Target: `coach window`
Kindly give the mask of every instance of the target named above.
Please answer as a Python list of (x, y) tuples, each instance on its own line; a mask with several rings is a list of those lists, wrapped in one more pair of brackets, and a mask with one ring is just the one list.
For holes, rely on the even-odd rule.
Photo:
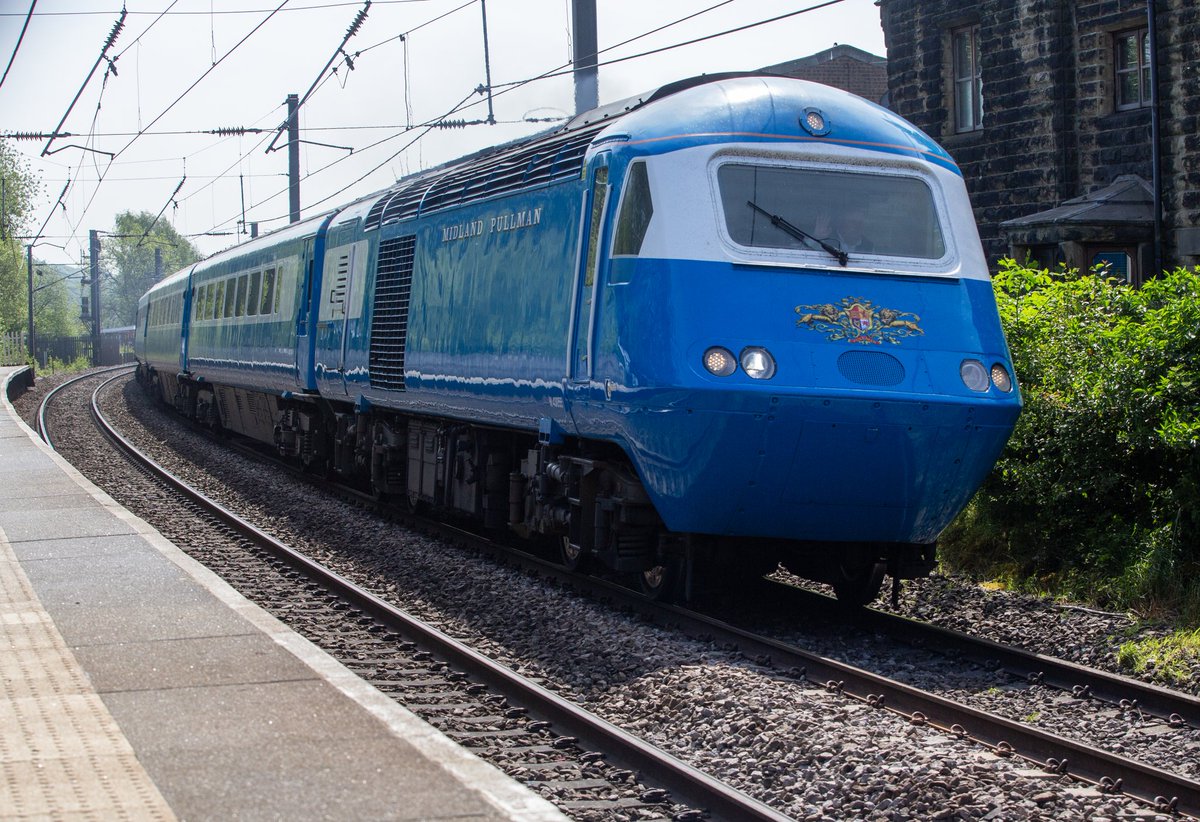
[(204, 309), (204, 315), (206, 320), (210, 320), (214, 318), (214, 312), (216, 284), (210, 283), (206, 285), (206, 293)]
[(236, 293), (236, 279), (225, 279), (224, 285), (223, 318), (230, 318), (234, 316), (234, 309)]
[(235, 316), (240, 317), (245, 314), (245, 310), (247, 286), (248, 279), (247, 275), (242, 275), (237, 278), (235, 312)]
[(260, 299), (261, 271), (255, 271), (250, 275), (246, 309), (246, 313), (249, 317), (259, 314)]
[(629, 168), (615, 232), (613, 255), (639, 255), (653, 212), (653, 206), (645, 162), (638, 161), (631, 164)]
[(259, 313), (265, 315), (272, 314), (274, 309), (275, 271), (273, 268), (267, 268), (262, 273), (261, 301)]

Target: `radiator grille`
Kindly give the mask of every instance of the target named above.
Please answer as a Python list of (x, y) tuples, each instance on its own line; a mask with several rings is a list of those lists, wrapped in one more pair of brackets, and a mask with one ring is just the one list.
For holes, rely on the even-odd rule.
[(837, 361), (838, 368), (843, 377), (853, 382), (867, 385), (892, 386), (900, 384), (905, 379), (905, 369), (903, 364), (893, 356), (882, 352), (860, 351), (847, 351), (840, 355)]
[(415, 247), (415, 236), (405, 236), (381, 242), (380, 248), (371, 328), (369, 370), (371, 387), (402, 391), (405, 387), (404, 364)]

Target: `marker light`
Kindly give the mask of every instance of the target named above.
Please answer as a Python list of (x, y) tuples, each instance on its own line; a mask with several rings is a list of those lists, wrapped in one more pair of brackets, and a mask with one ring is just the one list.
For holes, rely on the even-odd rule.
[(774, 359), (766, 349), (758, 347), (748, 347), (741, 352), (740, 363), (747, 375), (754, 379), (769, 379), (775, 375), (776, 365)]
[(829, 133), (830, 129), (830, 122), (820, 110), (815, 108), (806, 108), (799, 120), (801, 127), (810, 134), (814, 136), (823, 136)]
[(976, 392), (986, 392), (989, 387), (989, 380), (988, 371), (980, 361), (973, 359), (965, 359), (960, 366), (960, 375), (967, 388)]
[(703, 362), (705, 368), (714, 375), (724, 377), (733, 374), (738, 364), (732, 353), (721, 347), (711, 347), (704, 353)]
[(1013, 388), (1013, 384), (1011, 376), (1003, 364), (999, 363), (994, 363), (991, 368), (991, 379), (992, 383), (996, 388), (1005, 393), (1010, 393)]

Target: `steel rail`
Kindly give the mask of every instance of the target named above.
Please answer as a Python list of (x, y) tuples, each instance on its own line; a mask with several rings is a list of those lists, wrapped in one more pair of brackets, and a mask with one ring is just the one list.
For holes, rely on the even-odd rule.
[(1037, 653), (906, 617), (867, 608), (858, 618), (862, 627), (902, 638), (914, 636), (935, 648), (953, 650), (975, 658), (996, 660), (1007, 671), (1031, 682), (1049, 685), (1079, 696), (1091, 696), (1110, 703), (1124, 710), (1141, 710), (1163, 719), (1173, 726), (1189, 725), (1200, 728), (1200, 698), (1114, 673), (1091, 668), (1069, 661)]
[[(1053, 773), (1069, 775), (1105, 791), (1129, 795), (1165, 813), (1181, 813), (1200, 818), (1200, 783), (1170, 772), (968, 706), (773, 639), (760, 636), (717, 619), (680, 607), (653, 603), (618, 584), (591, 577), (583, 578), (528, 552), (499, 544), (458, 527), (407, 515), (405, 520), (414, 520), (448, 538), (468, 541), (475, 547), (519, 561), (530, 568), (636, 611), (657, 622), (709, 641), (716, 636), (740, 649), (746, 656), (764, 659), (774, 665), (804, 669), (804, 677), (813, 683), (869, 705), (891, 712), (917, 724), (926, 724), (981, 745), (1002, 756), (1016, 756)], [(571, 734), (586, 740), (583, 730)]]
[(674, 801), (703, 809), (714, 819), (786, 821), (790, 818), (547, 690), (390, 604), (279, 541), (179, 479), (142, 452), (109, 424), (99, 407), (99, 393), (120, 374), (97, 387), (92, 396), (92, 413), (99, 427), (123, 452), (161, 481), (199, 505), (249, 541), (346, 600), (384, 626), (405, 635), (421, 647), (462, 670), (477, 677), (519, 706), (554, 723), (556, 730), (609, 754), (612, 762), (637, 771), (646, 779), (668, 789)]
[(1127, 794), (1163, 813), (1180, 813), (1200, 818), (1200, 782), (1021, 723), (1001, 717), (811, 652), (785, 642), (763, 637), (723, 621), (685, 608), (646, 601), (644, 597), (616, 583), (591, 577), (583, 578), (530, 553), (498, 544), (456, 527), (437, 522), (427, 525), (447, 537), (470, 541), (473, 546), (520, 561), (527, 567), (634, 611), (658, 623), (702, 639), (728, 642), (750, 658), (763, 660), (775, 668), (803, 668), (803, 677), (814, 684), (919, 724), (926, 724), (985, 747), (1000, 756), (1016, 756), (1052, 773), (1072, 776), (1105, 792)]
[(51, 441), (46, 421), (47, 412), (52, 399), (61, 391), (87, 379), (96, 377), (114, 370), (124, 370), (137, 367), (129, 364), (123, 364), (81, 374), (71, 378), (48, 392), (40, 404), (36, 418), (36, 432), (49, 447), (53, 449), (54, 445)]
[(638, 602), (632, 593), (605, 581), (589, 581), (625, 606), (635, 608), (646, 616), (697, 636), (731, 642), (745, 654), (776, 667), (802, 669), (804, 678), (827, 689), (900, 716), (916, 724), (931, 725), (953, 735), (979, 743), (1000, 756), (1017, 756), (1052, 773), (1069, 775), (1093, 785), (1106, 792), (1120, 792), (1140, 800), (1162, 812), (1200, 816), (1200, 782), (1021, 723), (989, 713), (830, 658), (823, 657), (787, 643), (757, 635), (720, 620), (676, 606)]

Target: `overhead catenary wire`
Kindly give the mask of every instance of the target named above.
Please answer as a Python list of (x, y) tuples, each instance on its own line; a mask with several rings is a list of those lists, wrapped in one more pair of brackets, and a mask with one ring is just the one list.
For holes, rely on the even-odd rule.
[[(112, 155), (114, 160), (131, 147), (136, 140), (170, 111), (226, 59), (245, 43), (284, 7), (291, 0), (283, 0), (280, 4), (206, 70), (184, 91), (144, 128), (140, 129), (136, 135), (132, 137), (127, 144)], [(91, 206), (103, 183), (107, 172), (107, 167), (105, 173), (100, 175), (91, 197), (80, 215), (77, 225), (81, 224)]]
[(175, 198), (183, 186), (187, 179), (186, 169), (184, 174), (174, 190), (158, 213), (142, 234), (134, 248), (140, 248), (147, 237), (169, 205), (175, 202)]
[[(360, 29), (367, 16), (372, 0), (364, 0), (364, 4), (357, 14), (343, 37), (341, 42), (308, 90), (299, 100), (295, 107), (294, 116), (298, 116), (300, 109), (322, 81), (339, 54), (345, 56), (344, 46)], [(275, 145), (279, 137), (287, 126), (289, 122), (285, 120), (277, 129), (271, 142), (266, 149), (267, 154), (275, 150)], [(349, 66), (353, 70), (353, 63), (349, 62)]]
[[(52, 134), (61, 130), (72, 110), (90, 81), (99, 65), (106, 60), (108, 51), (112, 46), (123, 28), (128, 12), (123, 8), (118, 19), (111, 30), (97, 59), (57, 126), (53, 129)], [(52, 136), (43, 149), (42, 156), (47, 155), (54, 138)]]
[[(598, 62), (599, 66), (623, 62), (718, 38), (838, 4), (845, 0), (827, 0), (808, 7), (747, 24), (640, 53)], [(395, 153), (352, 182), (308, 206), (312, 208), (322, 204), (345, 192), (376, 172), (443, 122), (453, 115), (477, 105), (482, 105), (483, 101), (466, 102), (480, 92), (477, 88), (449, 112), (441, 117), (416, 127), (422, 130), (420, 134)], [(601, 54), (610, 51), (728, 4), (734, 0), (722, 0), (715, 4), (659, 27), (600, 50)], [(496, 96), (539, 80), (570, 73), (570, 69), (563, 71), (554, 69), (521, 81), (505, 84)], [(305, 180), (324, 172), (346, 159), (342, 157), (304, 176)], [(357, 151), (362, 153), (393, 138), (386, 138)], [(287, 192), (286, 187), (259, 202), (266, 202)], [(285, 219), (286, 214), (258, 221), (263, 222)], [(221, 226), (236, 218), (229, 218), (215, 227)]]
[[(136, 140), (150, 132), (150, 129), (169, 111), (173, 108), (210, 73), (214, 69), (222, 62), (226, 59), (253, 35), (269, 20), (277, 14), (284, 11), (290, 0), (284, 0), (280, 4), (273, 9), (269, 10), (268, 16), (223, 55), (195, 82), (181, 94), (173, 102), (148, 124), (144, 127), (139, 129), (123, 147), (116, 152), (111, 153), (110, 160), (104, 172), (100, 174), (95, 187), (76, 224), (81, 225), (107, 177), (107, 172), (113, 165), (117, 158), (131, 147)], [(467, 0), (469, 1), (438, 15), (416, 26), (409, 30), (410, 32), (419, 30), (458, 11), (467, 7), (477, 0)], [(326, 4), (319, 6), (307, 6), (298, 8), (292, 10), (309, 10), (319, 8), (323, 8), (338, 7), (350, 5), (357, 5), (357, 3), (337, 3), (335, 4)], [(66, 193), (65, 189), (59, 200), (47, 215), (47, 223), (57, 207), (62, 204), (65, 215), (66, 211), (66, 207), (62, 200)], [(187, 13), (190, 12), (170, 12), (170, 7), (166, 11), (160, 12), (151, 26), (158, 22), (163, 16), (169, 12), (174, 14)], [(396, 3), (403, 2), (424, 2), (427, 0), (394, 0)], [(393, 0), (377, 0), (372, 0), (377, 4), (381, 3), (392, 4)], [(380, 46), (397, 38), (389, 38), (389, 40), (370, 47), (367, 50)], [(52, 136), (60, 133), (62, 123), (51, 134)], [(240, 158), (229, 167), (231, 168), (241, 163), (243, 158)], [(235, 10), (239, 13), (247, 13), (246, 10)], [(210, 187), (211, 183), (202, 187), (202, 190)], [(106, 42), (106, 50), (112, 44)], [(398, 39), (403, 39), (405, 35), (400, 35)], [(66, 115), (64, 115), (63, 121), (65, 123)], [(75, 239), (74, 233), (70, 239)], [(115, 30), (112, 39), (115, 39)], [(123, 10), (123, 15), (128, 13)], [(70, 187), (69, 181), (66, 188)], [(71, 222), (68, 218), (68, 226)], [(76, 230), (74, 226), (71, 230)], [(225, 173), (228, 174), (228, 168)], [(84, 90), (81, 88), (80, 93)]]
[[(469, 95), (449, 112), (441, 117), (421, 123), (414, 123), (408, 109), (411, 104), (406, 93), (404, 117), (406, 121), (404, 131), (398, 134), (394, 134), (382, 140), (371, 142), (367, 146), (354, 148), (355, 156), (379, 146), (387, 143), (389, 139), (404, 139), (405, 147), (394, 153), (389, 151), (389, 156), (381, 163), (376, 164), (372, 161), (373, 168), (346, 185), (337, 184), (337, 192), (322, 198), (319, 202), (324, 203), (336, 196), (350, 189), (375, 173), (405, 151), (414, 145), (434, 128), (440, 127), (458, 113), (470, 110), (472, 106), (482, 106), (485, 100), (471, 101)], [(631, 55), (606, 59), (598, 64), (602, 66), (628, 61), (713, 39), (767, 24), (820, 8), (834, 5), (845, 0), (830, 0), (830, 2), (816, 4), (808, 8), (791, 11), (785, 14), (779, 14), (766, 19), (746, 24), (654, 49), (650, 49)], [(357, 64), (357, 58), (373, 50), (399, 39), (404, 45), (404, 87), (408, 88), (410, 79), (407, 66), (410, 49), (405, 35), (424, 27), (470, 6), (476, 0), (467, 0), (410, 29), (403, 35), (396, 35), (353, 52), (347, 47), (334, 54), (334, 62), (343, 58), (350, 58)], [(687, 14), (678, 21), (674, 21), (638, 35), (613, 46), (606, 47), (600, 50), (601, 55), (611, 54), (613, 50), (634, 41), (677, 24), (683, 20), (692, 19), (713, 9), (728, 5), (734, 0), (723, 0), (698, 11)], [(569, 63), (561, 69), (552, 70), (520, 80), (496, 84), (496, 99), (502, 94), (540, 80), (564, 75), (570, 72)], [(155, 120), (136, 132), (117, 154), (126, 153), (137, 140), (157, 134), (153, 129), (155, 122), (160, 122), (165, 110)], [(250, 201), (246, 203), (248, 221), (255, 219), (254, 212), (272, 198), (280, 195), (274, 193), (268, 197), (249, 197), (250, 192), (246, 192)], [(302, 179), (311, 179), (327, 174), (346, 158), (339, 158), (333, 162), (311, 170), (305, 169), (306, 172)], [(211, 189), (219, 180), (229, 177), (227, 173), (223, 175), (193, 175), (195, 182), (202, 183), (199, 190)], [(320, 131), (383, 128), (395, 128), (395, 126), (359, 125), (330, 127), (324, 129), (306, 128), (302, 131), (310, 134)], [(290, 4), (286, 0), (271, 10), (271, 14), (293, 11), (310, 10), (318, 6), (297, 6), (296, 3), (304, 0), (295, 0)], [(241, 128), (235, 126), (228, 129), (209, 129), (160, 132), (164, 134), (191, 133), (215, 133), (219, 136), (230, 135), (233, 130)], [(357, 3), (341, 3), (323, 4), (318, 8), (338, 8), (361, 5)], [(204, 78), (203, 76), (171, 104), (177, 108), (179, 103)], [(198, 193), (195, 187), (184, 187), (192, 189), (178, 200), (183, 203), (193, 198)], [(112, 170), (96, 184), (98, 189), (103, 185), (110, 189), (112, 184), (105, 181), (112, 179)], [(79, 219), (81, 224), (96, 198), (94, 191), (87, 207)], [(113, 167), (129, 162), (123, 156), (114, 158)], [(219, 59), (226, 60), (243, 43), (238, 44)], [(127, 136), (132, 133), (114, 130), (111, 134), (103, 136)], [(244, 154), (230, 165), (235, 167), (247, 159)], [(262, 129), (262, 133), (278, 134), (274, 129)], [(162, 19), (164, 12), (156, 12), (155, 21)], [(517, 122), (511, 119), (497, 118), (497, 122)], [(319, 82), (325, 82), (330, 78), (327, 72)], [(374, 5), (380, 5), (385, 0), (372, 0)], [(273, 218), (259, 219), (259, 222), (268, 222)], [(62, 203), (56, 203), (52, 211), (56, 210)], [(248, 13), (249, 10), (241, 9), (238, 13)], [(68, 210), (69, 205), (63, 205), (64, 212)], [(258, 150), (262, 150), (262, 143), (258, 143)], [(255, 129), (252, 133), (259, 134), (260, 130)], [(172, 10), (172, 14), (183, 13)], [(413, 131), (422, 132), (414, 136)], [(95, 136), (102, 136), (98, 131)], [(248, 37), (256, 33), (252, 31)], [(306, 209), (312, 205), (307, 203)]]
[[(168, 12), (173, 16), (198, 16), (259, 14), (267, 12), (270, 8), (183, 10)], [(335, 2), (293, 7), (287, 11), (296, 12), (317, 11), (321, 10), (357, 6), (362, 0), (348, 0), (344, 2)], [(37, 13), (36, 17), (74, 17), (108, 15), (113, 13), (105, 10), (83, 10), (79, 11), (45, 11)], [(372, 0), (377, 5), (403, 5), (434, 2), (436, 0)], [(167, 12), (130, 10), (128, 14), (147, 16), (152, 15), (161, 16)], [(0, 12), (0, 18), (22, 16), (18, 12)]]
[(8, 63), (2, 76), (0, 76), (0, 87), (2, 87), (14, 63), (35, 10), (37, 4), (37, 0), (32, 0), (30, 7)]
[(140, 43), (141, 39), (158, 23), (170, 12), (180, 0), (172, 0), (169, 6), (157, 15), (153, 21), (130, 43), (117, 54), (113, 59), (117, 60), (127, 52), (134, 46)]

